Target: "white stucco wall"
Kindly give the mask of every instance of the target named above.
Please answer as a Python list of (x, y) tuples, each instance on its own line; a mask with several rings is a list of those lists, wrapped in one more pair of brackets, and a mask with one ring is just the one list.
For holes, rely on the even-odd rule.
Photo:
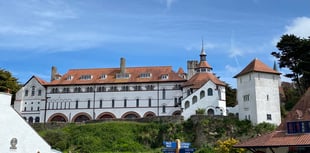
[[(267, 73), (253, 72), (237, 77), (237, 96), (239, 111), (239, 120), (250, 119), (253, 124), (258, 124), (264, 122), (266, 122), (278, 125), (281, 123), (280, 105), (279, 90), (279, 75)], [(267, 119), (267, 114), (271, 114), (271, 120)], [(244, 96), (248, 95), (249, 99), (245, 101)]]
[[(225, 87), (223, 86), (218, 86), (211, 81), (206, 82), (201, 88), (193, 92), (191, 95), (187, 96), (186, 92), (183, 93), (183, 97), (185, 97), (182, 101), (181, 106), (183, 110), (182, 112), (182, 116), (184, 116), (184, 119), (188, 119), (191, 115), (195, 115), (197, 109), (205, 109), (207, 114), (207, 112), (210, 108), (214, 111), (214, 115), (222, 115), (226, 116), (227, 115), (226, 110), (226, 100)], [(213, 91), (213, 95), (212, 96), (208, 96), (208, 90), (210, 87)], [(201, 99), (200, 96), (201, 91), (205, 91), (205, 96)], [(196, 96), (197, 98), (197, 102), (193, 103), (193, 97)], [(189, 104), (189, 107), (187, 108), (186, 109), (185, 104), (188, 100)], [(184, 90), (187, 91), (186, 87)]]
[[(180, 111), (180, 106), (175, 106), (175, 98), (179, 99), (182, 95), (181, 89), (175, 89), (176, 84), (181, 84), (178, 82), (162, 82), (164, 83), (126, 84), (101, 85), (99, 86), (104, 86), (108, 90), (112, 86), (116, 86), (120, 90), (123, 85), (129, 86), (129, 91), (120, 91), (112, 92), (108, 91), (102, 92), (97, 92), (96, 87), (98, 86), (92, 86), (94, 90), (96, 92), (88, 92), (74, 93), (73, 91), (75, 87), (81, 87), (83, 92), (85, 88), (86, 88), (92, 85), (74, 86), (51, 86), (47, 87), (47, 98), (48, 96), (47, 104), (46, 121), (56, 113), (61, 113), (67, 117), (70, 123), (75, 115), (79, 113), (85, 113), (92, 117), (90, 119), (96, 119), (103, 113), (111, 113), (117, 118), (121, 118), (125, 114), (129, 112), (133, 112), (137, 113), (142, 118), (146, 113), (151, 112), (158, 116), (168, 116), (172, 115), (175, 111)], [(154, 90), (149, 91), (145, 89), (146, 85), (154, 85)], [(137, 85), (141, 86), (142, 90), (140, 91), (134, 91), (133, 87)], [(62, 93), (63, 87), (70, 88), (70, 93)], [(59, 93), (51, 93), (52, 88), (58, 88)], [(43, 109), (41, 113), (42, 122), (44, 122), (44, 117), (45, 113)], [(127, 105), (128, 106), (124, 107), (124, 99), (127, 99)], [(136, 100), (139, 99), (139, 107), (136, 106)], [(112, 99), (114, 99), (114, 108), (112, 108)], [(165, 99), (163, 96), (163, 89), (165, 89)], [(100, 100), (102, 100), (102, 108), (100, 108)], [(78, 101), (78, 109), (76, 109), (76, 101)], [(164, 105), (167, 111), (163, 112), (163, 107)], [(151, 99), (151, 106), (149, 106), (149, 99)], [(90, 99), (90, 106), (88, 109), (88, 102)], [(44, 104), (42, 107), (44, 108)]]
[[(0, 93), (0, 114), (1, 112), (0, 119), (1, 124), (0, 137), (0, 152), (7, 153), (37, 153), (38, 151), (41, 153), (51, 153), (52, 151), (50, 146), (33, 130), (31, 126), (29, 126), (27, 122), (25, 122), (23, 118), (10, 106), (11, 96), (11, 95), (3, 93)], [(10, 142), (12, 138), (16, 138), (17, 142), (16, 149), (10, 149), (11, 145)]]
[[(33, 118), (33, 122), (35, 122), (35, 118), (39, 117), (41, 119), (38, 121), (42, 120), (40, 115), (40, 111), (44, 105), (45, 99), (45, 88), (37, 81), (35, 77), (31, 77), (28, 81), (16, 94), (16, 98), (14, 102), (14, 108), (20, 115), (26, 119), (26, 121), (29, 121), (30, 118)], [(33, 95), (32, 93), (32, 89), (33, 85), (35, 88)], [(25, 95), (25, 91), (28, 90), (28, 95)], [(41, 95), (38, 94), (39, 90), (41, 90)]]

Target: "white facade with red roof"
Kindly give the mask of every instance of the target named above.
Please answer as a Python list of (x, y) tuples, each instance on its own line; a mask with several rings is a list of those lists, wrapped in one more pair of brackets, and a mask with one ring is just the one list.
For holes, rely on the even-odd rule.
[(41, 119), (40, 112), (42, 108), (43, 110), (42, 106), (44, 106), (46, 94), (45, 96), (45, 88), (43, 84), (48, 83), (43, 80), (35, 76), (32, 76), (25, 84), (16, 94), (16, 98), (14, 102), (14, 106), (15, 110), (17, 110), (25, 120), (31, 123), (36, 122), (40, 122)]
[(263, 122), (272, 123), (278, 125), (281, 123), (280, 102), (279, 91), (280, 73), (274, 70), (263, 63), (259, 59), (255, 59), (247, 65), (241, 72), (234, 76), (237, 80), (237, 98), (239, 110), (238, 112), (240, 121), (245, 119), (250, 120), (254, 124), (258, 124)]
[(32, 77), (16, 95), (15, 108), (28, 122), (38, 122), (35, 118), (40, 119), (40, 122), (51, 122), (55, 121), (62, 122), (78, 122), (90, 120), (98, 120), (108, 118), (138, 118), (156, 116), (160, 116), (183, 115), (186, 119), (195, 114), (197, 109), (206, 109), (210, 115), (226, 115), (225, 84), (221, 81), (211, 72), (212, 68), (206, 61), (206, 55), (203, 49), (202, 49), (200, 62), (196, 61), (192, 68), (193, 70), (190, 76), (181, 69), (176, 72), (169, 66), (126, 67), (125, 59), (121, 57), (120, 67), (114, 68), (78, 69), (72, 69), (62, 75), (57, 73), (57, 69), (52, 67), (50, 82), (46, 82), (36, 77)]
[(226, 84), (218, 79), (212, 72), (212, 67), (207, 63), (206, 58), (206, 54), (203, 48), (202, 48), (200, 56), (200, 63), (194, 61), (193, 63), (197, 63), (197, 65), (193, 67), (195, 71), (191, 73), (193, 75), (188, 81), (183, 84), (183, 99), (181, 104), (182, 110), (182, 114), (184, 117), (184, 119), (189, 119), (191, 115), (196, 114), (196, 110), (200, 109), (204, 109), (207, 115), (222, 115), (227, 116), (226, 107), (226, 93), (225, 88)]

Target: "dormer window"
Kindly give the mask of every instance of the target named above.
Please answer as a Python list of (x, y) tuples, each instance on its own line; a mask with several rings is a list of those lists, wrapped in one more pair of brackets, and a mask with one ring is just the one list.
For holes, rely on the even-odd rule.
[(72, 80), (74, 78), (72, 77), (74, 76), (70, 75), (65, 79), (68, 80)]
[(152, 76), (151, 73), (141, 73), (140, 76), (140, 78), (150, 78)]
[(167, 80), (169, 78), (168, 75), (169, 74), (163, 74), (161, 77), (162, 80)]
[(101, 80), (103, 80), (107, 78), (107, 75), (106, 74), (102, 74), (100, 77)]
[(80, 78), (80, 80), (91, 80), (92, 79), (92, 75), (82, 75)]
[(116, 79), (129, 79), (131, 75), (128, 73), (117, 73), (116, 75)]

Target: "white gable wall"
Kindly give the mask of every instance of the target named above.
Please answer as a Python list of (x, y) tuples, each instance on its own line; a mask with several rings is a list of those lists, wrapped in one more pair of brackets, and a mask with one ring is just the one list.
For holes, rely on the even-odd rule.
[[(182, 101), (181, 106), (183, 111), (182, 112), (182, 117), (183, 115), (185, 120), (189, 118), (190, 118), (191, 115), (195, 115), (197, 109), (205, 109), (207, 114), (207, 112), (210, 108), (214, 111), (214, 115), (222, 115), (226, 116), (226, 104), (225, 87), (223, 86), (218, 86), (211, 81), (209, 81), (206, 83), (200, 88), (192, 93), (191, 95), (187, 96), (187, 94), (186, 90), (189, 90), (189, 88), (184, 88), (185, 92), (183, 92), (183, 97), (185, 97)], [(208, 95), (208, 88), (212, 89), (213, 94), (211, 95), (213, 96)], [(201, 99), (200, 94), (203, 90), (205, 92), (205, 96)], [(197, 98), (197, 102), (193, 102), (193, 97), (196, 96)], [(188, 104), (189, 102), (189, 107), (185, 106), (187, 102)]]
[[(0, 142), (0, 148), (1, 152), (8, 153), (12, 152), (13, 153), (37, 153), (38, 151), (42, 153), (51, 153), (51, 147), (33, 130), (31, 126), (28, 125), (14, 109), (10, 106), (11, 96), (12, 95), (1, 93), (0, 94), (0, 114), (1, 112), (0, 119), (1, 124), (0, 137), (1, 137)], [(10, 149), (11, 145), (10, 142), (12, 138), (16, 138), (17, 142), (16, 149)]]

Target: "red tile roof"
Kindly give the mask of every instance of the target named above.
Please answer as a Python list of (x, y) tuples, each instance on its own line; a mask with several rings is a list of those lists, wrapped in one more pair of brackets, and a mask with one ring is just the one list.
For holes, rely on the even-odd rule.
[(310, 133), (309, 133), (287, 134), (286, 124), (287, 122), (298, 121), (310, 121), (310, 88), (308, 88), (308, 90), (288, 114), (286, 117), (279, 126), (276, 131), (260, 136), (253, 138), (243, 142), (241, 142), (236, 145), (234, 145), (234, 147), (245, 148), (268, 147), (283, 146), (297, 146), (310, 145)]
[(216, 84), (218, 85), (222, 85), (225, 86), (226, 84), (218, 79), (214, 74), (210, 73), (196, 73), (193, 77), (189, 78), (191, 79), (189, 80), (182, 85), (185, 86), (191, 86), (191, 88), (193, 88), (197, 89), (201, 87), (210, 80), (211, 81)]
[(293, 146), (297, 146), (310, 145), (310, 134), (300, 134), (288, 135), (287, 136), (286, 131), (275, 131), (268, 134), (265, 134), (237, 144), (238, 145), (234, 145), (234, 147), (241, 148), (251, 148), (266, 147)]
[[(59, 79), (55, 80), (48, 84), (49, 85), (58, 85), (81, 84), (100, 84), (127, 83), (132, 83), (155, 82), (159, 82), (176, 81), (185, 82), (186, 80), (180, 77), (179, 76), (178, 74), (173, 71), (171, 66), (158, 66), (154, 67), (127, 67), (125, 71), (126, 71), (127, 74), (131, 74), (129, 78), (116, 78), (116, 74), (120, 73), (120, 68), (107, 68), (85, 69), (72, 69), (70, 70)], [(80, 79), (82, 75), (91, 75), (93, 79), (85, 80)], [(144, 74), (149, 73), (150, 73), (151, 77), (141, 77), (139, 76), (144, 73)], [(168, 75), (168, 79), (161, 79), (162, 75)], [(107, 75), (105, 79), (103, 79), (99, 78), (103, 75)], [(70, 75), (73, 79), (67, 79)]]
[(258, 59), (254, 59), (254, 60), (249, 63), (251, 64), (249, 64), (239, 73), (235, 76), (233, 77), (235, 78), (239, 76), (244, 75), (251, 72), (261, 72), (265, 73), (278, 74), (282, 74), (278, 72), (269, 67), (259, 60)]
[(198, 68), (207, 68), (212, 69), (212, 68), (208, 63), (207, 61), (200, 61), (200, 62), (197, 67)]

